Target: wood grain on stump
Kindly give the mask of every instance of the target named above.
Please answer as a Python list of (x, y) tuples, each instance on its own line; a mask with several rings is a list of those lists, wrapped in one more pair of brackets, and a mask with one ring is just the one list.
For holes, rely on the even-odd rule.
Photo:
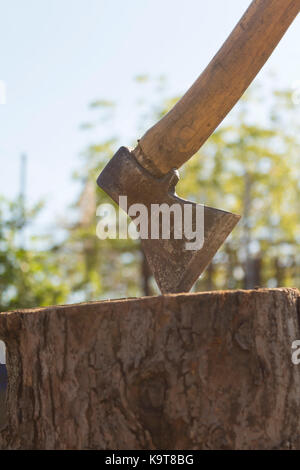
[(7, 426), (0, 433), (0, 448), (5, 449), (249, 449), (300, 448), (300, 367), (291, 362), (291, 343), (300, 338), (298, 318), (298, 304), (300, 293), (295, 289), (263, 289), (252, 291), (228, 291), (194, 294), (183, 294), (42, 308), (0, 314), (0, 339), (6, 342), (9, 385), (6, 404)]

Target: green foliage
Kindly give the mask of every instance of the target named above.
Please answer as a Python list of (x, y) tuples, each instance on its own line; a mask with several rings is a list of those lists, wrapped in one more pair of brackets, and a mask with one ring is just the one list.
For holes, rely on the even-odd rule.
[(292, 103), (290, 92), (274, 92), (272, 105), (265, 125), (256, 122), (251, 115), (252, 100), (245, 100), (236, 113), (230, 124), (221, 126), (211, 137), (195, 157), (186, 164), (182, 171), (182, 179), (178, 186), (178, 192), (188, 198), (194, 198), (206, 204), (242, 215), (242, 220), (214, 260), (210, 268), (197, 284), (195, 289), (230, 288), (265, 286), (300, 286), (300, 251), (299, 247), (300, 221), (299, 205), (300, 197), (299, 178), (300, 174), (299, 155), (299, 142), (295, 107)]
[[(295, 124), (295, 107), (292, 103), (290, 91), (276, 91), (269, 100), (268, 115), (258, 121), (256, 115), (260, 105), (259, 89), (250, 89), (240, 102), (228, 124), (219, 127), (203, 147), (181, 170), (181, 179), (177, 188), (179, 196), (240, 214), (244, 217), (227, 242), (217, 255), (209, 268), (195, 286), (196, 290), (220, 288), (247, 288), (256, 286), (299, 285), (300, 252), (297, 244), (300, 232), (299, 203), (299, 145), (298, 134)], [(138, 243), (124, 240), (97, 240), (95, 236), (96, 218), (91, 214), (90, 222), (83, 231), (82, 227), (73, 228), (70, 237), (76, 236), (78, 245), (84, 246), (89, 241), (91, 249), (90, 257), (81, 250), (81, 259), (77, 259), (77, 275), (81, 270), (80, 266), (85, 266), (79, 287), (85, 291), (86, 298), (93, 298), (97, 295), (115, 297), (141, 294), (142, 279), (141, 256)], [(90, 183), (96, 191), (94, 209), (101, 202), (111, 202), (103, 192), (96, 189), (94, 182), (101, 170), (119, 146), (117, 139), (112, 139), (103, 143), (91, 145), (83, 156), (84, 162), (80, 172), (84, 176), (83, 189)], [(164, 106), (153, 105), (152, 118), (142, 113), (143, 119), (154, 121), (163, 116), (178, 101), (177, 97), (164, 99)], [(149, 87), (149, 77), (141, 76), (135, 80), (143, 86)]]
[[(265, 94), (264, 101), (260, 97), (261, 89), (250, 89), (226, 121), (217, 130), (191, 160), (181, 168), (181, 178), (176, 191), (182, 197), (242, 215), (241, 221), (196, 285), (194, 290), (287, 286), (300, 287), (300, 189), (299, 130), (297, 122), (297, 108), (293, 103), (291, 90), (277, 91), (271, 96)], [(111, 136), (109, 130), (110, 119), (118, 108), (114, 103), (106, 100), (96, 100), (90, 105), (91, 111), (97, 120), (92, 124), (87, 123), (82, 127), (89, 129), (101, 124), (101, 130), (107, 135), (107, 139), (92, 143), (81, 155), (81, 164), (74, 174), (80, 188), (80, 194), (70, 209), (72, 217), (64, 222), (65, 240), (57, 246), (51, 240), (47, 241), (47, 251), (40, 248), (40, 239), (30, 241), (26, 250), (22, 241), (24, 226), (34, 219), (41, 207), (24, 214), (21, 201), (9, 202), (0, 198), (0, 310), (97, 299), (136, 296), (148, 293), (149, 275), (139, 242), (130, 240), (99, 240), (96, 235), (97, 216), (96, 209), (100, 203), (111, 202), (110, 198), (96, 186), (96, 178), (121, 144), (118, 138)], [(149, 103), (139, 100), (139, 112), (141, 117), (140, 134), (152, 123), (165, 114), (177, 102), (178, 96), (162, 100), (161, 94), (164, 90), (164, 80), (160, 77), (154, 83), (154, 89), (148, 93), (143, 87), (141, 94), (147, 98), (152, 97), (154, 92), (159, 92), (158, 98), (151, 100), (153, 106), (151, 115), (147, 114)], [(145, 75), (135, 78), (138, 86), (150, 88), (152, 81)], [(153, 293), (157, 292), (154, 281), (150, 280)]]
[(99, 204), (112, 203), (111, 199), (101, 190), (96, 185), (96, 180), (99, 174), (116, 150), (117, 143), (113, 138), (102, 143), (90, 145), (82, 155), (83, 163), (76, 176), (82, 188), (78, 200), (74, 203), (75, 217), (75, 223), (68, 225), (68, 236), (60, 247), (60, 253), (66, 261), (64, 265), (65, 275), (72, 287), (72, 295), (71, 300), (88, 300), (141, 295), (141, 290), (138, 280), (140, 276), (139, 270), (141, 254), (138, 242), (131, 240), (117, 240), (113, 239), (99, 240), (96, 234), (96, 226), (99, 219), (96, 216), (96, 209)]
[(0, 201), (0, 311), (5, 311), (18, 308), (23, 308), (63, 303), (67, 298), (69, 294), (69, 285), (63, 281), (56, 256), (51, 250), (42, 250), (37, 247), (41, 239), (30, 240), (30, 249), (23, 248), (23, 236), (25, 226), (31, 222), (36, 216), (41, 208), (39, 205), (27, 213), (24, 213), (22, 201), (18, 199), (12, 202), (1, 198)]

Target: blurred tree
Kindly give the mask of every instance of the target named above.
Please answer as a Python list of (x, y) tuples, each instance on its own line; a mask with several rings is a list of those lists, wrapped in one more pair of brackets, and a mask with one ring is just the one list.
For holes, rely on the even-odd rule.
[[(113, 139), (100, 144), (91, 145), (83, 155), (83, 168), (74, 176), (80, 183), (82, 188), (78, 199), (73, 206), (75, 214), (73, 222), (67, 224), (68, 236), (59, 249), (67, 261), (64, 263), (65, 275), (72, 286), (72, 300), (83, 299), (89, 300), (103, 298), (110, 298), (140, 295), (142, 290), (139, 280), (142, 276), (141, 271), (142, 255), (139, 246), (139, 242), (129, 239), (122, 240), (118, 239), (110, 239), (100, 240), (96, 235), (97, 223), (99, 219), (96, 215), (96, 210), (99, 204), (112, 203), (110, 198), (96, 186), (96, 180), (101, 170), (113, 155), (116, 148), (116, 143)], [(115, 204), (116, 211), (119, 208)]]
[[(195, 286), (194, 290), (288, 286), (300, 287), (300, 174), (298, 109), (291, 90), (277, 91), (271, 95), (256, 88), (249, 90), (231, 114), (190, 161), (181, 168), (181, 179), (177, 187), (178, 194), (182, 197), (243, 215), (241, 221)], [(98, 129), (95, 125), (100, 122), (100, 129), (107, 138), (98, 137), (81, 155), (82, 163), (74, 175), (80, 187), (79, 195), (73, 204), (70, 218), (63, 223), (66, 235), (62, 243), (56, 244), (50, 239), (31, 239), (26, 249), (20, 236), (25, 225), (33, 221), (42, 207), (38, 206), (25, 214), (21, 198), (13, 202), (0, 198), (0, 310), (108, 298), (149, 295), (158, 291), (141, 250), (139, 241), (114, 239), (99, 240), (96, 235), (98, 218), (96, 214), (97, 207), (112, 200), (96, 186), (96, 178), (120, 145), (120, 139), (109, 134), (112, 119), (117, 110), (116, 104), (106, 100), (96, 100), (90, 107), (100, 119), (93, 123), (84, 123), (83, 129)], [(138, 113), (141, 117), (140, 124), (136, 123), (139, 135), (171, 108), (179, 98), (161, 99), (164, 92), (164, 81), (162, 77), (153, 83), (146, 75), (136, 79), (142, 88), (143, 99), (138, 100)], [(153, 101), (154, 89), (157, 99)], [(152, 103), (152, 114), (146, 111), (151, 108)]]
[[(5, 311), (13, 309), (56, 304), (65, 302), (69, 294), (69, 285), (64, 283), (57, 259), (53, 249), (44, 250), (37, 248), (42, 239), (30, 239), (30, 248), (25, 249), (20, 241), (20, 235), (25, 226), (25, 222), (30, 223), (36, 216), (41, 208), (40, 204), (25, 214), (23, 204), (19, 198), (15, 201), (8, 201), (1, 197), (0, 200), (0, 311)], [(44, 244), (47, 240), (43, 239)]]
[[(96, 235), (97, 222), (96, 209), (100, 204), (112, 203), (111, 199), (101, 190), (96, 185), (96, 178), (120, 145), (118, 138), (112, 137), (102, 142), (92, 144), (81, 154), (82, 160), (82, 165), (74, 174), (81, 188), (78, 198), (73, 205), (75, 222), (67, 222), (65, 226), (68, 232), (68, 236), (60, 248), (61, 255), (66, 259), (65, 266), (65, 275), (72, 286), (72, 301), (122, 297), (148, 295), (159, 292), (153, 280), (139, 242), (131, 239), (113, 239), (99, 240)], [(100, 122), (102, 131), (106, 124), (108, 136), (113, 115), (116, 110), (116, 106), (113, 102), (105, 100), (96, 100), (90, 104), (91, 110), (98, 111), (100, 118), (93, 122), (86, 122), (80, 127), (84, 130), (96, 129)], [(149, 104), (143, 99), (138, 99), (138, 105), (143, 123), (149, 122), (154, 117), (148, 115), (145, 110), (150, 108)], [(163, 76), (154, 81), (155, 92), (163, 92), (164, 82)], [(148, 86), (154, 86), (147, 76), (137, 76), (135, 82)], [(153, 114), (157, 114), (160, 110), (158, 104), (153, 104), (154, 110)], [(118, 206), (114, 205), (117, 211)]]
[[(258, 90), (250, 89), (232, 113), (232, 117), (215, 132), (200, 151), (181, 170), (181, 180), (177, 188), (180, 195), (189, 199), (241, 214), (242, 220), (205, 273), (196, 284), (195, 290), (238, 288), (252, 288), (257, 286), (300, 285), (300, 252), (298, 245), (300, 230), (299, 202), (300, 198), (299, 171), (299, 142), (295, 116), (296, 109), (289, 91), (275, 93), (264, 100), (270, 102), (261, 109), (260, 119), (256, 120), (261, 101)], [(68, 244), (73, 265), (68, 275), (79, 280), (72, 286), (86, 298), (149, 295), (153, 291), (153, 282), (138, 243), (131, 240), (98, 240), (96, 236), (96, 208), (99, 202), (112, 202), (95, 184), (96, 177), (120, 145), (117, 138), (99, 144), (91, 145), (84, 154), (84, 163), (79, 173), (82, 186), (81, 196), (75, 204), (78, 212), (77, 223), (70, 228)], [(152, 116), (142, 113), (143, 124), (140, 128), (142, 133), (149, 124), (164, 115), (177, 101), (176, 97), (165, 100), (163, 107), (155, 103)], [(95, 101), (92, 106), (100, 111), (117, 108), (111, 102)], [(138, 83), (148, 87), (149, 77), (137, 77)], [(142, 102), (144, 108), (150, 104)], [(267, 117), (265, 110), (270, 110)]]
[(256, 91), (247, 93), (236, 109), (231, 123), (220, 127), (211, 137), (197, 155), (184, 166), (182, 173), (183, 178), (178, 186), (178, 191), (189, 199), (197, 195), (198, 200), (209, 205), (241, 214), (242, 220), (217, 255), (210, 267), (196, 285), (195, 289), (228, 288), (253, 288), (257, 286), (300, 286), (300, 214), (299, 210), (300, 196), (299, 178), (300, 174), (299, 143), (296, 114), (297, 110), (292, 101), (290, 91), (274, 92), (268, 116), (260, 116), (260, 122), (253, 123), (259, 110)]

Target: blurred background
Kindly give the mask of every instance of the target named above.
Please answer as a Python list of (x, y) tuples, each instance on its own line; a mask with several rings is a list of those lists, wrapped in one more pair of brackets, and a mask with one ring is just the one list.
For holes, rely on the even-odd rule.
[[(0, 160), (0, 311), (20, 308), (103, 299), (149, 295), (158, 293), (137, 240), (99, 240), (96, 236), (96, 209), (99, 204), (111, 201), (95, 184), (98, 174), (120, 145), (133, 146), (146, 129), (171, 108), (200, 74), (231, 31), (249, 4), (250, 0), (98, 0), (0, 0), (1, 13), (0, 44)], [(300, 22), (297, 18), (251, 87), (199, 152), (180, 171), (182, 177), (176, 191), (182, 197), (242, 215), (242, 220), (194, 287), (193, 291), (281, 286), (300, 287)]]

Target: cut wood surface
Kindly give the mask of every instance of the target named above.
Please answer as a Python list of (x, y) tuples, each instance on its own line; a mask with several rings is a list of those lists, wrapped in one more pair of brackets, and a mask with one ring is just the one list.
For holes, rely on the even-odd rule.
[(300, 448), (300, 367), (291, 363), (292, 342), (300, 338), (298, 318), (299, 291), (295, 289), (263, 289), (250, 291), (228, 291), (194, 294), (179, 294), (43, 308), (0, 314), (0, 338), (6, 343), (9, 387), (6, 407), (7, 426), (0, 434), (0, 449), (263, 449)]

